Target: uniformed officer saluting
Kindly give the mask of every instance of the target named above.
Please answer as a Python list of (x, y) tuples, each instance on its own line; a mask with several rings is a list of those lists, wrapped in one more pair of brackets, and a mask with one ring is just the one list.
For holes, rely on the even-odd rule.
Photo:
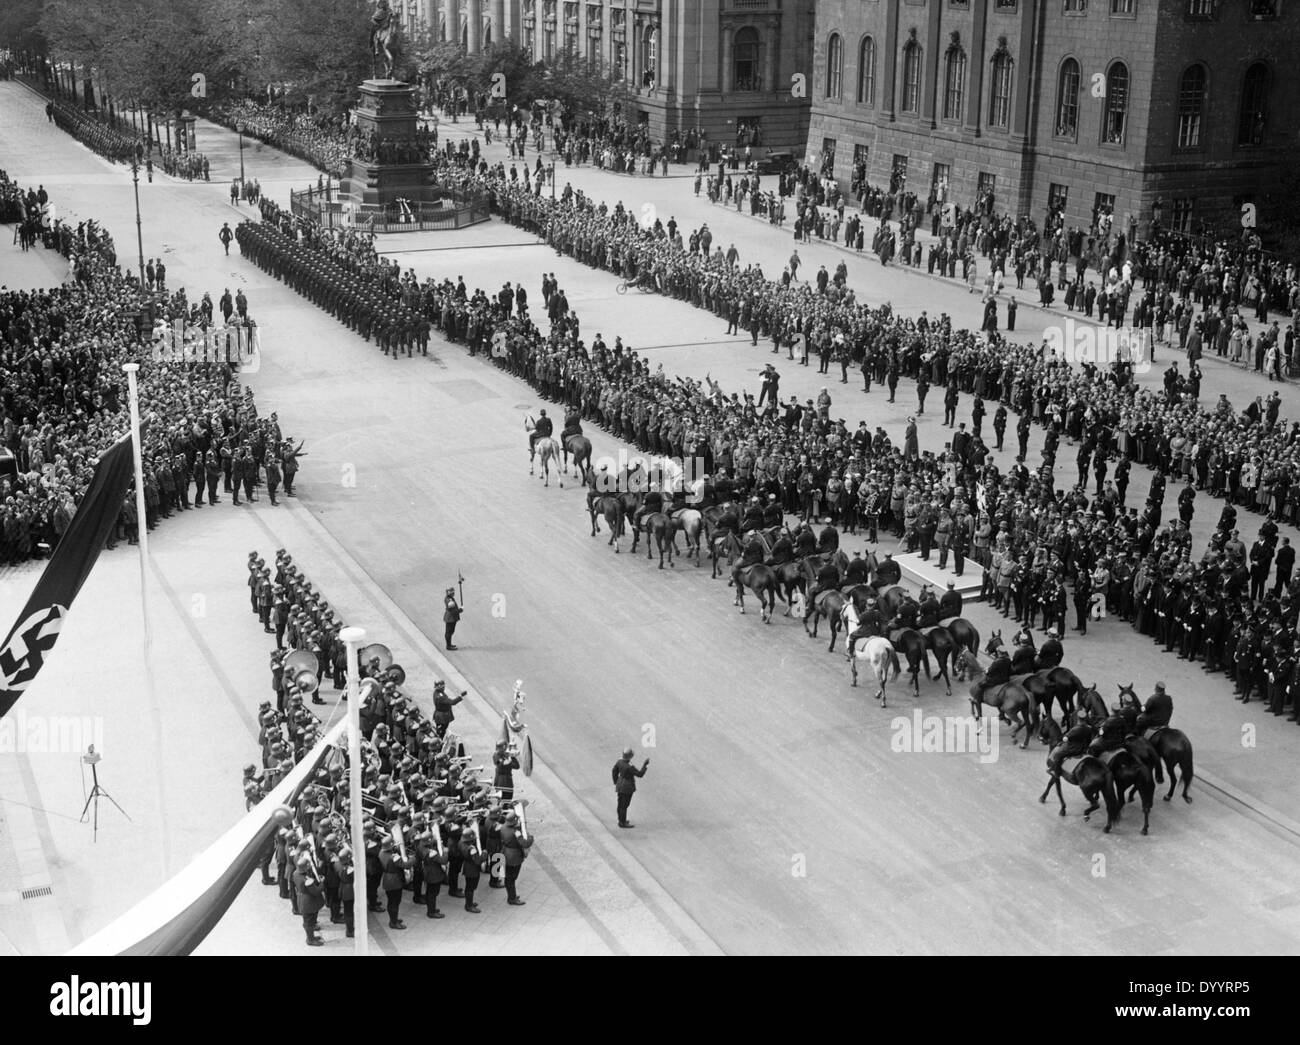
[(612, 779), (618, 795), (618, 827), (623, 828), (631, 828), (635, 826), (627, 820), (628, 807), (636, 790), (636, 779), (644, 776), (650, 759), (646, 758), (639, 770), (632, 764), (633, 749), (629, 747), (623, 750), (622, 756), (612, 767)]

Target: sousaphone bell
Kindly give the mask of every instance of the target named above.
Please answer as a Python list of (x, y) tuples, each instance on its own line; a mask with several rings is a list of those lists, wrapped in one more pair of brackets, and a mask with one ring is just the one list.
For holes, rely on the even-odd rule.
[(319, 664), (315, 655), (308, 650), (296, 650), (285, 657), (283, 663), (284, 677), (303, 692), (312, 693), (319, 688)]
[(373, 643), (359, 649), (358, 653), (362, 674), (391, 681), (400, 686), (406, 681), (406, 674), (401, 666), (395, 664), (391, 650), (383, 643)]

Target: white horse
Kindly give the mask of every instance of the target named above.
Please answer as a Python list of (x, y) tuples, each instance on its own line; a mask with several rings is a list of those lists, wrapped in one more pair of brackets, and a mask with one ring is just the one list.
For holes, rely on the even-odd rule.
[(556, 470), (560, 488), (563, 488), (563, 477), (564, 473), (561, 463), (561, 448), (558, 442), (552, 437), (544, 437), (537, 440), (530, 450), (530, 475), (535, 474), (535, 458), (540, 454), (543, 471), (544, 485), (549, 487), (549, 474), (552, 464)]
[(855, 688), (858, 683), (858, 661), (866, 661), (870, 664), (878, 685), (877, 699), (883, 708), (887, 706), (885, 688), (892, 675), (895, 679), (902, 673), (897, 653), (889, 639), (882, 636), (873, 636), (859, 641), (856, 649), (850, 656), (849, 651), (851, 641), (849, 637), (859, 624), (858, 615), (851, 599), (840, 613), (845, 623), (845, 650), (850, 662), (852, 684)]

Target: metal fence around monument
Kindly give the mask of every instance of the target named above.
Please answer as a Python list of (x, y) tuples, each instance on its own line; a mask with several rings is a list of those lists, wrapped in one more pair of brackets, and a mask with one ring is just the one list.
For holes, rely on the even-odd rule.
[(457, 190), (443, 190), (440, 200), (382, 204), (355, 203), (344, 198), (309, 189), (300, 191), (291, 190), (291, 211), (295, 217), (312, 221), (326, 228), (355, 228), (376, 233), (452, 230), (462, 228), (488, 220), (490, 216), (490, 201), (487, 196), (467, 194)]

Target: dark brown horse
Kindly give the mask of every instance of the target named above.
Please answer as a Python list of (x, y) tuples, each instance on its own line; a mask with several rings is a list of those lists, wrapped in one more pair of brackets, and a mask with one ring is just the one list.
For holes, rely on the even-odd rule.
[(979, 653), (980, 634), (977, 628), (969, 621), (958, 616), (946, 625), (956, 645), (961, 649), (966, 649), (973, 653)]
[(983, 686), (985, 672), (978, 662), (978, 655), (962, 648), (957, 655), (958, 666), (971, 680), (969, 691), (972, 717), (976, 719), (977, 729), (982, 728), (981, 703), (998, 709), (998, 719), (1015, 725), (1012, 734), (1013, 744), (1017, 735), (1024, 731), (1024, 739), (1020, 746), (1023, 750), (1027, 747), (1030, 735), (1037, 726), (1035, 705), (1029, 694), (1021, 685), (1014, 681), (999, 685)]
[(895, 650), (906, 658), (914, 695), (919, 697), (919, 671), (923, 666), (927, 679), (933, 679), (928, 659), (926, 640), (918, 631), (908, 628), (896, 630), (888, 636)]
[(736, 596), (734, 604), (739, 606), (742, 614), (744, 613), (744, 590), (748, 587), (758, 598), (763, 622), (771, 624), (771, 615), (774, 611), (776, 599), (780, 596), (775, 575), (771, 568), (760, 562), (746, 566), (737, 565), (732, 568), (732, 581), (736, 589)]
[(622, 507), (617, 496), (610, 494), (589, 498), (588, 503), (592, 527), (591, 536), (595, 537), (599, 532), (599, 517), (603, 516), (608, 524), (611, 534), (608, 545), (613, 545), (617, 554), (620, 550), (618, 542), (623, 533), (624, 521)]
[[(807, 601), (804, 614), (805, 629), (812, 638), (816, 638), (820, 620), (825, 619), (829, 621), (831, 636), (827, 652), (833, 652), (842, 621), (842, 613), (847, 602), (846, 597), (837, 590), (821, 591), (814, 599)], [(811, 631), (807, 630), (809, 618), (813, 623)]]
[(670, 566), (675, 566), (673, 558), (676, 527), (669, 515), (663, 512), (652, 512), (642, 517), (641, 527), (634, 531), (632, 553), (636, 552), (640, 534), (643, 529), (647, 536), (647, 559), (653, 559), (654, 546), (657, 545), (659, 552), (659, 569), (664, 569), (664, 556), (666, 551)]
[(927, 650), (934, 654), (939, 676), (943, 679), (946, 695), (951, 695), (951, 685), (949, 675), (949, 662), (953, 663), (955, 671), (956, 662), (955, 657), (959, 648), (947, 626), (937, 625), (928, 630), (924, 636)]
[(712, 578), (719, 578), (718, 559), (724, 556), (729, 567), (743, 551), (738, 537), (732, 532), (727, 531), (715, 534), (709, 539), (709, 547), (712, 569)]
[[(1077, 761), (1072, 770), (1064, 768), (1054, 771), (1049, 761), (1049, 782), (1039, 800), (1043, 804), (1054, 787), (1060, 804), (1059, 816), (1068, 815), (1060, 785), (1062, 777), (1082, 790), (1089, 803), (1083, 814), (1085, 822), (1105, 801), (1107, 817), (1104, 833), (1109, 833), (1120, 814), (1121, 804), (1115, 788), (1115, 781), (1110, 769), (1104, 761), (1092, 755), (1085, 755)], [(1043, 725), (1049, 734), (1049, 746), (1054, 747), (1061, 742), (1062, 735), (1055, 722), (1050, 720)]]
[[(1169, 775), (1171, 785), (1163, 800), (1170, 801), (1177, 787), (1179, 770), (1183, 785), (1182, 797), (1188, 804), (1193, 800), (1188, 793), (1194, 774), (1193, 750), (1190, 741), (1182, 731), (1168, 726), (1148, 731), (1146, 739), (1160, 760), (1155, 767), (1155, 779), (1157, 783), (1164, 784), (1164, 775), (1160, 762)], [(1119, 687), (1121, 703), (1126, 695), (1133, 701), (1137, 700), (1132, 684)]]

